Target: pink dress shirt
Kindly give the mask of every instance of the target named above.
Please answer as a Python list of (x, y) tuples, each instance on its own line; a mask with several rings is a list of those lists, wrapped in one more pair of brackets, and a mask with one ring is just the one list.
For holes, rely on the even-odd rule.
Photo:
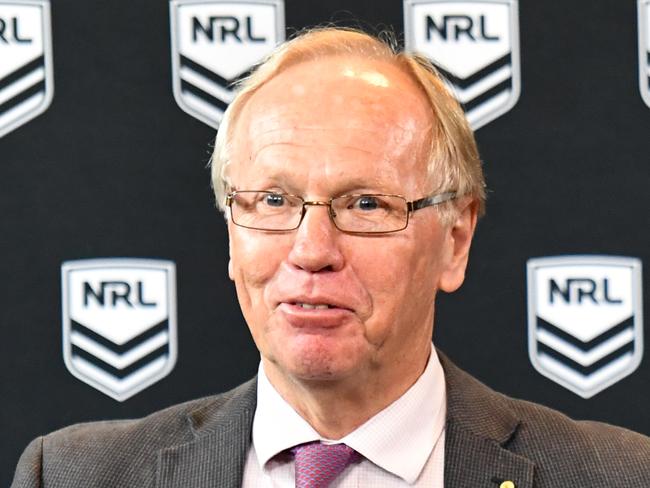
[(252, 442), (245, 465), (243, 483), (243, 488), (294, 488), (294, 465), (290, 456), (274, 456), (298, 444), (318, 440), (325, 442), (343, 442), (364, 456), (361, 462), (351, 465), (332, 483), (331, 488), (366, 487), (381, 488), (414, 487), (443, 488), (445, 423), (446, 415), (446, 395), (444, 374), (434, 347), (423, 374), (401, 397), (340, 440), (324, 439), (285, 401), (270, 383), (261, 364), (259, 368), (257, 394), (258, 401), (253, 423)]

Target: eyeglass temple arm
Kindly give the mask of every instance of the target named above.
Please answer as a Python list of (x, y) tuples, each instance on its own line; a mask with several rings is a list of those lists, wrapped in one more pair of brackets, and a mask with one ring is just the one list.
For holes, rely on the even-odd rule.
[(409, 211), (413, 212), (420, 209), (431, 206), (434, 206), (447, 201), (455, 199), (457, 196), (457, 192), (447, 192), (441, 194), (429, 196), (412, 202), (407, 202)]

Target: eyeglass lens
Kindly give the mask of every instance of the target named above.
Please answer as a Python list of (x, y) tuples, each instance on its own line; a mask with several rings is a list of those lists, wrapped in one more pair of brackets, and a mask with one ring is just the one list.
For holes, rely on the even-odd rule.
[[(349, 232), (372, 233), (390, 232), (403, 229), (408, 221), (408, 207), (405, 199), (396, 195), (365, 194), (361, 195), (345, 195), (330, 200), (330, 216), (338, 229)], [(263, 230), (291, 230), (298, 227), (303, 215), (303, 206), (319, 204), (315, 202), (305, 202), (298, 196), (262, 191), (238, 191), (232, 193), (231, 208), (233, 223), (245, 227)]]

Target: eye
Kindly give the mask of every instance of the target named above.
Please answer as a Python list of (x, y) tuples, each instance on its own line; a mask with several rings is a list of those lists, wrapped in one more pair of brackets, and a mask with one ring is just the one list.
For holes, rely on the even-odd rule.
[(271, 207), (282, 207), (285, 203), (285, 198), (283, 195), (275, 193), (265, 194), (264, 197), (263, 202), (267, 205)]
[(362, 195), (354, 200), (348, 205), (348, 209), (356, 209), (365, 211), (369, 211), (378, 209), (381, 205), (381, 203), (377, 197), (368, 195)]

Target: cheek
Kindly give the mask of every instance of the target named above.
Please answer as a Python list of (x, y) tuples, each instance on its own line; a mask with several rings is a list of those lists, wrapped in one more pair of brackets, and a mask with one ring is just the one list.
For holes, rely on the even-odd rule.
[(274, 276), (280, 264), (288, 251), (284, 249), (280, 240), (262, 235), (250, 235), (251, 231), (239, 228), (231, 228), (230, 239), (231, 258), (230, 267), (242, 308), (259, 301), (264, 287)]
[(419, 252), (410, 239), (405, 239), (397, 234), (387, 240), (374, 240), (370, 238), (356, 246), (348, 261), (372, 302), (372, 316), (366, 324), (368, 338), (373, 342), (380, 342), (385, 330), (389, 324), (394, 324), (398, 318), (408, 312), (409, 306), (413, 297), (413, 293), (421, 279), (420, 261)]
[(379, 294), (389, 294), (395, 290), (395, 283), (407, 265), (399, 256), (399, 247), (391, 242), (387, 243), (367, 237), (362, 237), (358, 239), (366, 239), (348, 247), (347, 261), (354, 273), (374, 298)]
[(422, 283), (431, 272), (431, 256), (421, 245), (422, 240), (410, 238), (405, 234), (395, 234), (390, 240), (382, 242), (370, 240), (355, 250), (355, 255), (350, 261), (369, 286), (376, 291), (393, 295), (400, 289), (411, 286), (414, 282)]
[(357, 276), (371, 296), (374, 320), (370, 321), (368, 333), (372, 335), (380, 335), (386, 333), (381, 324), (392, 324), (400, 322), (400, 318), (413, 318), (420, 312), (428, 312), (434, 299), (443, 262), (441, 235), (429, 233), (419, 236), (395, 235), (395, 239), (382, 242), (369, 241), (365, 246), (356, 248), (354, 255), (350, 260)]

